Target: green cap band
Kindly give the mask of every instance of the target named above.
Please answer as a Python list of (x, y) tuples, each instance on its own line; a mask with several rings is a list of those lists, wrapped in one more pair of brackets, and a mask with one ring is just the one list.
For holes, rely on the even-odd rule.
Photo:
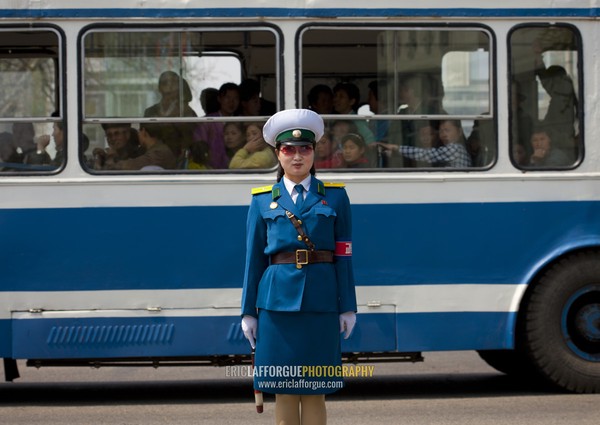
[(293, 129), (295, 130), (290, 130), (280, 133), (276, 138), (275, 142), (278, 143), (285, 141), (302, 141), (302, 140), (314, 142), (315, 138), (315, 134), (312, 131), (304, 129)]

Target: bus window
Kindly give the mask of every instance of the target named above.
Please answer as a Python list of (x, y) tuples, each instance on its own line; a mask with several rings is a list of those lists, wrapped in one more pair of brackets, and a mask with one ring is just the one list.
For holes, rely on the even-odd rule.
[(64, 161), (64, 148), (63, 123), (60, 119), (59, 97), (60, 91), (59, 35), (55, 32), (47, 29), (0, 30), (0, 174), (5, 175), (12, 175), (25, 172), (40, 172), (56, 170), (62, 166)]
[[(317, 149), (317, 167), (322, 169), (333, 168), (354, 168), (419, 169), (436, 170), (485, 168), (492, 165), (496, 157), (496, 143), (492, 66), (492, 39), (487, 30), (470, 28), (443, 29), (435, 28), (354, 28), (332, 27), (307, 27), (302, 34), (301, 104), (323, 114), (327, 125), (326, 137), (322, 146)], [(351, 142), (346, 150), (343, 136), (347, 133), (358, 134), (361, 156), (354, 158), (349, 151), (356, 150)], [(319, 109), (317, 91), (323, 100), (328, 95), (323, 87), (332, 89), (330, 110)]]
[(517, 168), (534, 170), (547, 169), (573, 168), (581, 159), (583, 151), (581, 116), (578, 112), (581, 98), (580, 76), (581, 46), (580, 36), (575, 28), (566, 25), (546, 26), (537, 24), (528, 26), (520, 26), (510, 33), (511, 108), (510, 131), (511, 160)]
[(264, 121), (262, 109), (243, 109), (242, 96), (257, 87), (259, 101), (275, 105), (277, 93), (276, 72), (277, 67), (276, 38), (272, 30), (246, 28), (242, 31), (195, 30), (135, 29), (101, 29), (87, 31), (84, 37), (83, 71), (84, 79), (84, 132), (92, 137), (85, 156), (91, 158), (88, 169), (101, 172), (154, 171), (198, 172), (228, 169), (232, 159), (245, 145), (245, 137), (236, 139), (234, 143), (229, 144), (225, 136), (225, 126), (231, 120), (241, 127), (249, 121)]

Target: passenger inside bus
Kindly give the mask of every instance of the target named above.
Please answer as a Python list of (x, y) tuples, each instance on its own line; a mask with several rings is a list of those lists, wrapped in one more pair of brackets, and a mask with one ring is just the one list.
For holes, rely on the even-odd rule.
[(129, 123), (104, 123), (102, 126), (108, 146), (106, 149), (99, 148), (95, 148), (92, 153), (93, 157), (93, 168), (97, 170), (103, 169), (108, 156), (111, 157), (113, 163), (125, 160), (138, 157), (144, 153), (139, 141), (138, 133)]
[(200, 96), (200, 103), (205, 115), (216, 113), (219, 109), (218, 96), (218, 89), (210, 87), (202, 90)]
[(160, 138), (162, 136), (164, 127), (160, 124), (156, 123), (141, 123), (138, 134), (140, 143), (145, 150), (143, 154), (137, 157), (118, 161), (115, 161), (114, 156), (107, 156), (104, 165), (104, 169), (109, 170), (140, 170), (147, 166), (158, 167), (168, 170), (177, 168), (177, 160), (172, 151)]
[(274, 167), (277, 163), (277, 159), (271, 147), (264, 140), (262, 131), (263, 123), (249, 123), (245, 126), (246, 144), (236, 152), (230, 163), (229, 168), (234, 169), (266, 169)]
[(317, 84), (311, 88), (307, 96), (308, 105), (308, 109), (312, 110), (319, 114), (331, 114), (335, 113), (333, 106), (333, 92), (330, 87), (324, 84)]
[(344, 162), (341, 149), (340, 150), (339, 145), (335, 142), (331, 132), (326, 130), (324, 136), (315, 144), (315, 158), (314, 165), (316, 169), (340, 168), (344, 166)]
[(368, 168), (372, 166), (367, 156), (367, 146), (361, 135), (356, 133), (350, 133), (342, 137), (342, 152), (345, 168)]
[[(192, 100), (192, 94), (188, 82), (173, 71), (165, 71), (160, 75), (158, 83), (158, 88), (161, 98), (159, 102), (147, 108), (144, 112), (144, 117), (196, 117), (197, 115), (188, 103)], [(160, 125), (160, 135), (159, 139), (169, 147), (177, 159), (178, 163), (183, 163), (185, 152), (191, 144), (193, 131), (195, 126), (193, 123), (174, 123), (162, 122)]]
[[(333, 104), (335, 112), (339, 114), (357, 114), (357, 111), (360, 104), (360, 93), (359, 89), (355, 84), (346, 82), (336, 84), (336, 85), (333, 89)], [(366, 122), (362, 120), (356, 120), (355, 124), (358, 129), (358, 133), (360, 134), (367, 145), (372, 143), (375, 141), (375, 137), (369, 128)]]
[[(572, 79), (567, 73), (564, 67), (557, 65), (553, 65), (546, 67), (543, 60), (539, 43), (535, 42), (533, 48), (535, 55), (535, 72), (543, 87), (550, 97), (550, 100), (547, 111), (541, 123), (561, 140), (566, 144), (556, 146), (562, 149), (566, 148), (575, 135), (575, 125), (577, 113), (577, 100)], [(562, 143), (557, 140), (554, 143)]]
[(246, 144), (246, 140), (245, 129), (243, 123), (239, 122), (227, 122), (224, 126), (224, 142), (227, 158), (228, 156), (229, 162), (237, 152)]
[(432, 166), (436, 166), (456, 168), (466, 168), (472, 165), (471, 157), (465, 146), (465, 138), (460, 120), (443, 120), (439, 122), (439, 138), (441, 142), (441, 147), (424, 148), (413, 146), (377, 143), (385, 149), (395, 151), (406, 157), (416, 161), (425, 161)]
[[(36, 143), (36, 151), (25, 157), (24, 163), (32, 165), (50, 165), (54, 168), (57, 168), (61, 166), (64, 160), (64, 143), (63, 122), (54, 122), (52, 135), (47, 135), (49, 134), (39, 136), (35, 139)], [(53, 159), (50, 155), (46, 150), (49, 145), (51, 140), (54, 140), (56, 153)], [(55, 112), (53, 116), (57, 115)]]
[[(210, 161), (209, 165), (214, 169), (219, 169), (228, 168), (229, 162), (224, 143), (224, 122), (204, 122), (197, 125), (193, 134), (193, 141), (203, 141), (208, 144), (210, 152)], [(238, 110), (240, 103), (240, 92), (237, 84), (229, 82), (222, 85), (219, 89), (217, 100), (219, 104), (219, 111), (206, 115), (210, 117), (227, 117), (234, 116)]]
[(554, 138), (556, 135), (551, 128), (541, 126), (535, 128), (531, 137), (531, 149), (532, 153), (529, 159), (529, 165), (537, 168), (569, 166), (572, 162), (568, 155), (560, 148), (556, 146)]
[(236, 115), (245, 116), (269, 116), (275, 113), (276, 107), (274, 103), (266, 100), (261, 96), (260, 88), (260, 84), (257, 80), (248, 78), (243, 80), (239, 85), (240, 95), (240, 106)]

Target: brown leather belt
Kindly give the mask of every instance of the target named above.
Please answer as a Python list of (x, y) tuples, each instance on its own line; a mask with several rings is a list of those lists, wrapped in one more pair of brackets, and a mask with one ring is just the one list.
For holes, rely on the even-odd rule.
[(333, 262), (333, 251), (312, 251), (304, 249), (300, 249), (293, 252), (281, 252), (271, 256), (271, 264), (296, 264), (296, 268), (302, 268), (303, 265), (314, 263), (329, 263)]

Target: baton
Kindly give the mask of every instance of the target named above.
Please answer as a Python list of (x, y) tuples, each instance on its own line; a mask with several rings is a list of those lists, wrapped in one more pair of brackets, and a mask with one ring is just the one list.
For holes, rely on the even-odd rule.
[[(263, 413), (263, 393), (259, 390), (254, 389), (254, 393), (255, 403), (257, 413)], [(255, 356), (255, 350), (253, 347), (251, 355), (252, 367), (252, 372), (254, 372)]]

